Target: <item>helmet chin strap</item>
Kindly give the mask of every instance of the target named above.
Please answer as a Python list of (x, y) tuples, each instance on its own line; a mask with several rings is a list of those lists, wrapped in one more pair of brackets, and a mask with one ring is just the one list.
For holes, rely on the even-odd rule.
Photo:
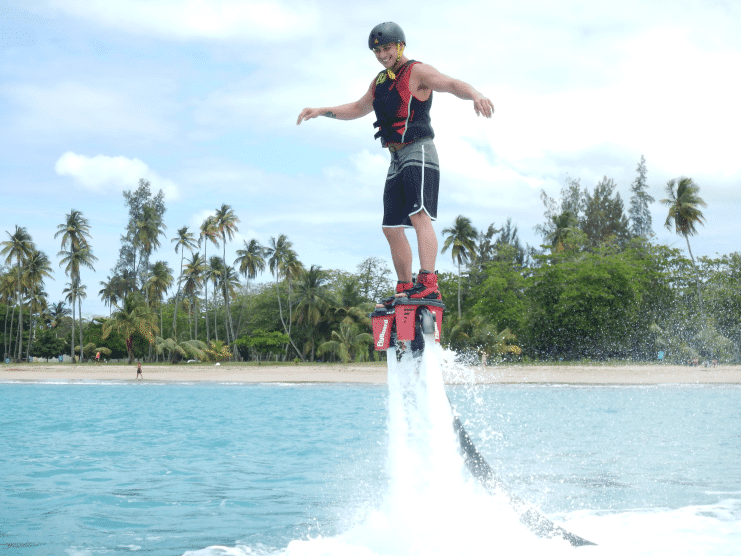
[(391, 80), (396, 80), (396, 75), (393, 70), (397, 68), (402, 57), (404, 50), (404, 44), (400, 42), (397, 45), (397, 56), (396, 61), (394, 65), (391, 69), (387, 69), (387, 73)]

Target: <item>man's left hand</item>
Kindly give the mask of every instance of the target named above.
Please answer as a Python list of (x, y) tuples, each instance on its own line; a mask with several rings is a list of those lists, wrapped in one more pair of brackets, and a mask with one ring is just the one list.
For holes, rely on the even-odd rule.
[(492, 101), (485, 97), (481, 96), (474, 100), (474, 110), (478, 116), (482, 115), (488, 118), (491, 118), (494, 112), (494, 107)]

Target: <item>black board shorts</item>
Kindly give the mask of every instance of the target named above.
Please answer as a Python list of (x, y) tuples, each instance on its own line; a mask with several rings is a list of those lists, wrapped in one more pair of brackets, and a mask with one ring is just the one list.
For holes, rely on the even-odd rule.
[(382, 227), (412, 227), (410, 216), (425, 210), (433, 221), (437, 219), (437, 209), (440, 171), (438, 156), (432, 138), (424, 138), (409, 144), (391, 154), (391, 161), (386, 180), (383, 198), (384, 211)]

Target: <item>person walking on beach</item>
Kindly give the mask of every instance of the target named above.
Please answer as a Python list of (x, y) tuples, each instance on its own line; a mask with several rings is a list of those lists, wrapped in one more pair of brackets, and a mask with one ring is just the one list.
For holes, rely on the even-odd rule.
[[(438, 244), (432, 223), (437, 217), (439, 166), (430, 116), (433, 92), (451, 93), (459, 98), (472, 101), (476, 114), (490, 118), (494, 111), (492, 102), (467, 83), (443, 74), (431, 66), (408, 58), (405, 54), (406, 38), (400, 26), (392, 22), (385, 22), (374, 27), (369, 36), (368, 45), (384, 69), (376, 76), (365, 94), (357, 101), (333, 107), (303, 108), (296, 123), (322, 116), (342, 120), (358, 119), (374, 111), (377, 119), (373, 126), (379, 129), (375, 135), (391, 154), (391, 162), (387, 175), (383, 197), (384, 212), (382, 226), (384, 234), (389, 244), (397, 278), (396, 295), (414, 298), (440, 299), (435, 268)], [(412, 280), (412, 251), (404, 230), (410, 227), (415, 229), (419, 251), (420, 269), (415, 284)], [(393, 302), (393, 297), (383, 301), (387, 306)]]
[(136, 379), (138, 379), (141, 375), (142, 381), (143, 379), (142, 369), (141, 366), (141, 362), (138, 362), (137, 367), (137, 372)]

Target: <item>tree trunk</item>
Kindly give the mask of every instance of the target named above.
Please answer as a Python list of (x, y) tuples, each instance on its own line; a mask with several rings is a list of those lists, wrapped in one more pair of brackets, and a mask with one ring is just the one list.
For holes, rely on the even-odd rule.
[(30, 350), (34, 332), (35, 330), (34, 323), (32, 319), (32, 312), (33, 306), (31, 306), (29, 313), (29, 341), (27, 347), (26, 360), (30, 362)]
[[(208, 316), (208, 279), (204, 280), (205, 292), (205, 302), (206, 328), (206, 339), (208, 344), (210, 340), (210, 330)], [(204, 242), (204, 260), (207, 264), (208, 261), (207, 256), (207, 242)]]
[[(9, 350), (7, 330), (8, 318), (7, 319), (9, 312), (6, 305), (4, 336), (4, 347), (3, 360), (9, 357)], [(12, 333), (12, 322), (11, 324), (11, 335)]]
[(19, 292), (18, 302), (19, 304), (19, 324), (18, 328), (17, 351), (17, 359), (19, 362), (22, 358), (22, 354), (23, 340), (22, 336), (23, 320), (23, 306), (21, 297)]
[(82, 314), (81, 305), (82, 297), (78, 298), (79, 320), (79, 326), (80, 348), (80, 362), (82, 363), (84, 360), (84, 346), (83, 335), (82, 318)]
[(75, 316), (76, 304), (76, 297), (73, 293), (72, 300), (72, 322), (71, 345), (71, 356), (73, 364), (75, 360), (74, 355), (75, 331), (75, 322), (76, 314)]
[(229, 300), (228, 291), (225, 294), (227, 321), (228, 335), (232, 339), (228, 340), (232, 348), (232, 358), (235, 363), (238, 359), (236, 347), (236, 339), (234, 329), (233, 321), (231, 311), (231, 306)]
[(188, 305), (188, 318), (189, 332), (189, 336), (190, 340), (193, 340), (193, 336), (192, 315), (192, 299), (191, 299)]
[(688, 237), (689, 236), (685, 235), (689, 253), (694, 267), (695, 267), (695, 276), (696, 286), (698, 294), (698, 298), (700, 309), (701, 316), (703, 320), (703, 328), (704, 326), (705, 315), (704, 306), (704, 301), (703, 301), (701, 285), (697, 267), (691, 249)]
[[(162, 306), (160, 303), (160, 322), (161, 324), (160, 329), (161, 334), (163, 330), (163, 321)], [(159, 353), (157, 353), (157, 361), (158, 359)], [(164, 361), (164, 356), (163, 359)]]
[[(235, 342), (236, 340), (236, 336), (240, 334), (243, 316), (244, 308), (244, 298), (242, 298), (242, 302), (240, 306), (240, 313), (237, 325), (235, 336)], [(240, 357), (240, 359), (244, 359), (242, 358)]]
[(461, 318), (461, 264), (459, 259), (458, 266), (458, 315), (459, 321)]
[[(288, 282), (288, 302), (289, 318), (289, 322), (288, 333), (290, 339), (290, 334), (292, 326), (292, 302), (291, 298), (292, 294), (291, 281), (289, 277)], [(301, 361), (306, 362), (302, 352), (298, 350), (294, 342), (291, 339), (291, 343), (296, 351)]]
[[(290, 329), (286, 326), (282, 311), (282, 307), (279, 290), (277, 274), (276, 277), (276, 289), (278, 297), (280, 319), (283, 326), (285, 332), (289, 339), (290, 344), (295, 350), (303, 362), (304, 359), (302, 355), (291, 338), (290, 333)], [(290, 286), (289, 288), (289, 310), (290, 308)], [(286, 345), (286, 358), (287, 356), (287, 347)]]
[[(14, 353), (13, 349), (14, 345), (13, 341), (13, 329), (15, 321), (15, 314), (16, 306), (17, 305), (13, 304), (11, 315), (11, 319), (10, 330), (7, 340), (7, 345), (5, 349), (5, 356), (10, 359), (14, 358)], [(7, 312), (6, 314), (6, 327), (7, 325)]]
[(197, 341), (198, 337), (198, 324), (200, 316), (199, 313), (198, 305), (194, 303), (193, 304), (193, 305), (195, 309), (194, 313), (195, 331), (195, 338)]
[[(174, 312), (173, 327), (173, 338), (176, 342), (178, 341), (177, 324), (177, 320), (179, 301), (180, 297), (182, 276), (183, 272), (183, 268), (184, 252), (185, 248), (183, 247), (181, 254), (181, 272), (178, 281), (178, 289), (176, 295), (176, 299)], [(168, 361), (172, 358), (168, 355)], [(164, 338), (164, 331), (162, 331), (163, 336)]]
[[(233, 347), (233, 343), (231, 337), (231, 333), (229, 323), (229, 311), (228, 300), (226, 290), (226, 283), (222, 284), (224, 303), (224, 308), (225, 312), (224, 317), (225, 332), (226, 338), (226, 344)], [(232, 360), (233, 358), (233, 352), (232, 354)]]
[(213, 301), (214, 305), (215, 305), (213, 313), (214, 319), (214, 329), (215, 341), (218, 342), (219, 340), (218, 336), (217, 323), (217, 308), (216, 310), (217, 301), (216, 284), (214, 288)]
[(240, 313), (237, 325), (236, 334), (236, 335), (240, 335), (243, 317), (244, 308), (245, 304), (244, 302), (244, 298), (243, 296), (242, 301), (242, 302), (240, 306)]

